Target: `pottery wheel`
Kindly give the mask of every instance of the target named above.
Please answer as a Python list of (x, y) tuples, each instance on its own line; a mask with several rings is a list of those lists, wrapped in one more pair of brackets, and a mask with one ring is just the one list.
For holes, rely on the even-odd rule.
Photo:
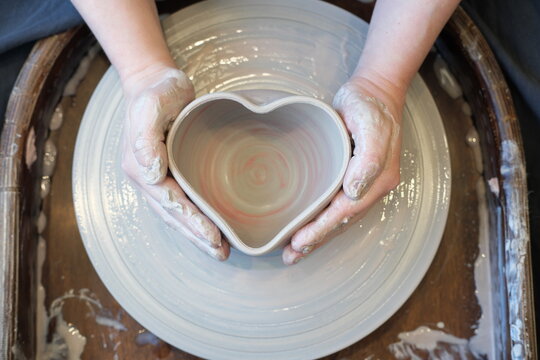
[[(213, 261), (179, 234), (168, 228), (153, 212), (120, 169), (120, 146), (124, 109), (121, 87), (116, 72), (111, 68), (101, 80), (86, 110), (78, 135), (73, 167), (73, 192), (78, 224), (88, 254), (99, 275), (116, 300), (141, 324), (170, 344), (202, 357), (239, 359), (316, 358), (339, 350), (357, 341), (378, 327), (398, 309), (415, 289), (430, 265), (444, 230), (450, 195), (450, 164), (444, 129), (432, 97), (420, 77), (415, 77), (408, 94), (403, 120), (403, 141), (400, 185), (373, 208), (364, 219), (295, 266), (283, 266), (279, 251), (264, 257), (249, 257), (234, 250), (228, 262)], [(210, 92), (249, 89), (270, 89), (311, 96), (330, 103), (335, 92), (354, 69), (367, 33), (367, 24), (350, 13), (323, 2), (281, 0), (273, 1), (204, 1), (175, 13), (164, 21), (167, 40), (176, 62), (192, 79), (198, 95)]]

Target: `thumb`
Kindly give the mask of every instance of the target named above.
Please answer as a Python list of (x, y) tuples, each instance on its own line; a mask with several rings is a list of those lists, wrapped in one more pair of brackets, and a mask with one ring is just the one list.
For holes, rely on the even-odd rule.
[(384, 160), (379, 154), (374, 158), (368, 154), (369, 155), (364, 154), (360, 155), (355, 155), (351, 158), (344, 180), (343, 189), (348, 198), (354, 200), (358, 200), (361, 196), (367, 192), (375, 180), (380, 174), (384, 167), (385, 158)]
[(183, 107), (195, 97), (193, 87), (185, 75), (179, 71), (181, 77), (171, 71), (166, 77), (141, 92), (130, 104), (128, 110), (128, 120), (130, 132), (129, 136), (131, 148), (140, 167), (141, 174), (145, 182), (149, 184), (155, 184), (163, 181), (167, 173), (168, 161), (165, 143), (165, 133), (171, 122), (176, 118)]
[(345, 176), (343, 188), (345, 193), (350, 199), (357, 200), (366, 193), (372, 184), (384, 169), (390, 150), (396, 123), (386, 106), (377, 98), (363, 95), (356, 87), (350, 84), (345, 84), (336, 94), (334, 101), (334, 106), (344, 121), (353, 138), (354, 144), (353, 156), (349, 163)]

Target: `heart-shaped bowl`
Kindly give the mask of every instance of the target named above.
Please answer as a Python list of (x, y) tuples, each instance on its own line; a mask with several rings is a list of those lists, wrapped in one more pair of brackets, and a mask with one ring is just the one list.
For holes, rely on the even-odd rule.
[(171, 126), (167, 139), (167, 147), (170, 169), (174, 177), (189, 197), (220, 229), (232, 246), (246, 254), (255, 256), (269, 253), (289, 241), (292, 235), (325, 207), (341, 187), (350, 156), (351, 148), (349, 136), (341, 118), (329, 105), (317, 99), (275, 91), (249, 90), (250, 91), (212, 93), (199, 97), (185, 107)]

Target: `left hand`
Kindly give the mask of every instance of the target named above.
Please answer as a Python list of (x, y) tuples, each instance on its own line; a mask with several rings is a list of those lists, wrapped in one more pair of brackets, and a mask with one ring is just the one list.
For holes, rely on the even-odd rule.
[(294, 234), (290, 244), (284, 249), (282, 257), (285, 264), (294, 264), (311, 252), (324, 244), (343, 224), (352, 223), (362, 218), (375, 203), (398, 185), (400, 177), (400, 163), (401, 133), (400, 128), (402, 101), (404, 95), (392, 96), (390, 92), (381, 91), (382, 88), (362, 79), (352, 79), (341, 87), (334, 97), (333, 105), (344, 121), (354, 141), (354, 150), (344, 180), (343, 188), (333, 199), (328, 207), (319, 214), (317, 218), (303, 227)]

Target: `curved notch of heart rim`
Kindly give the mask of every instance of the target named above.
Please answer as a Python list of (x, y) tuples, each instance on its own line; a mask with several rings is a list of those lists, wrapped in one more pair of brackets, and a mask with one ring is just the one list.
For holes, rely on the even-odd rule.
[[(247, 255), (258, 256), (266, 254), (274, 250), (290, 238), (300, 227), (308, 222), (322, 210), (331, 200), (334, 195), (340, 190), (351, 155), (351, 145), (348, 132), (342, 120), (332, 107), (317, 99), (305, 96), (288, 94), (277, 91), (266, 91), (240, 91), (239, 94), (230, 92), (217, 92), (204, 95), (189, 103), (181, 112), (171, 127), (167, 139), (167, 149), (169, 160), (169, 167), (173, 175), (187, 195), (220, 229), (231, 245)], [(264, 114), (269, 113), (278, 108), (297, 103), (311, 105), (325, 111), (334, 122), (340, 134), (344, 154), (338, 175), (329, 187), (310, 205), (298, 214), (271, 239), (262, 246), (258, 247), (252, 247), (248, 245), (237, 235), (235, 231), (227, 222), (192, 186), (180, 171), (173, 155), (172, 134), (175, 134), (183, 120), (193, 111), (200, 106), (210, 102), (222, 100), (231, 100), (258, 114)], [(250, 96), (250, 93), (258, 93), (260, 96)]]

